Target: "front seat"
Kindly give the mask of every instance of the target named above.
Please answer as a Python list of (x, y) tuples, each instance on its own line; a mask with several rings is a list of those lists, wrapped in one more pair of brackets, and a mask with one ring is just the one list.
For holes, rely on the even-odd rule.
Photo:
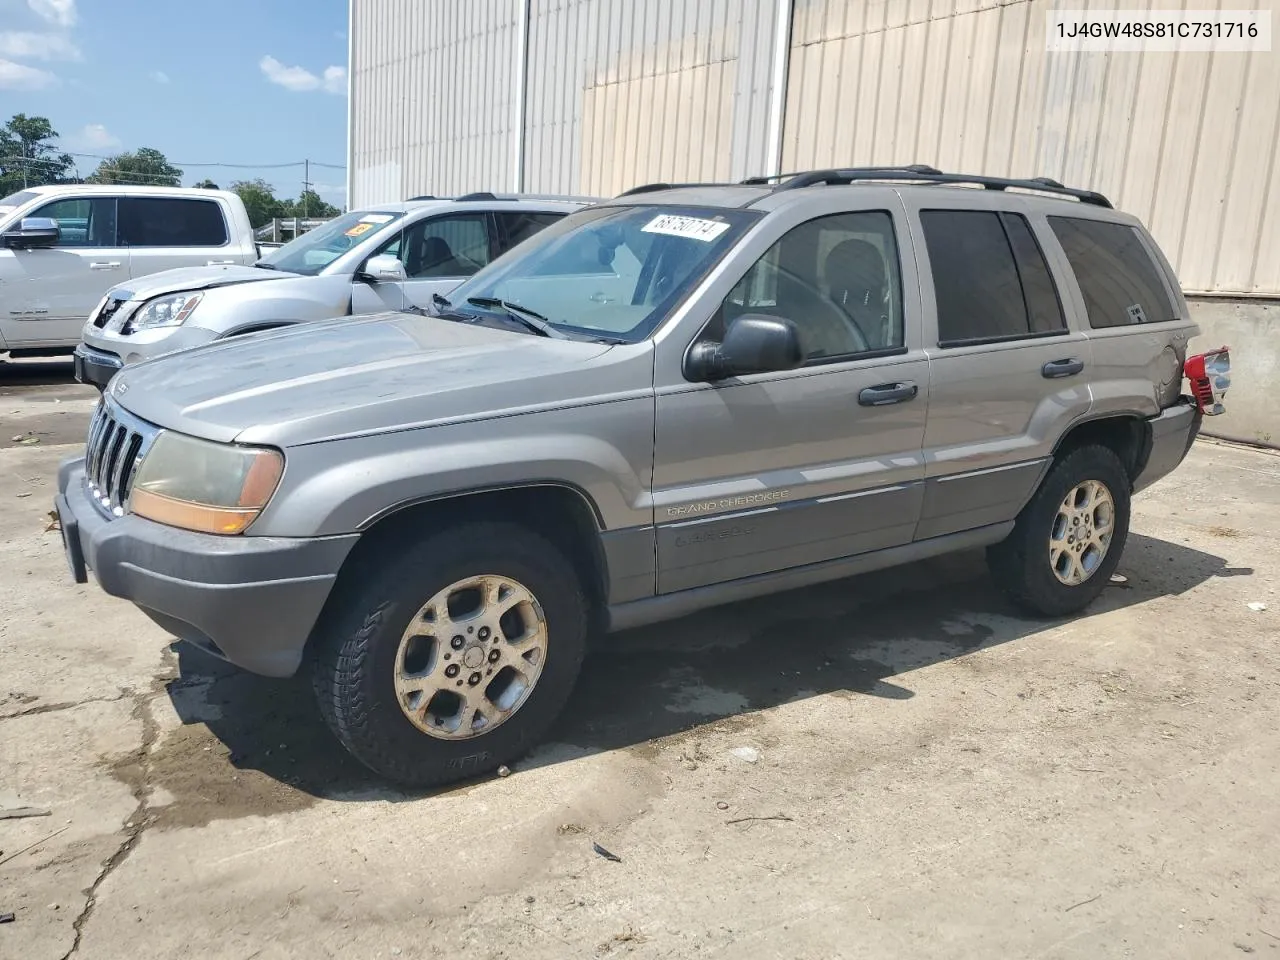
[(823, 282), (827, 289), (827, 296), (855, 322), (869, 340), (873, 349), (892, 344), (894, 331), (888, 329), (889, 320), (885, 302), (887, 283), (883, 255), (871, 242), (858, 239), (849, 239), (837, 244), (826, 257), (823, 270)]
[(409, 277), (456, 276), (462, 272), (449, 245), (442, 237), (430, 236), (421, 239), (411, 247), (406, 263), (406, 272)]

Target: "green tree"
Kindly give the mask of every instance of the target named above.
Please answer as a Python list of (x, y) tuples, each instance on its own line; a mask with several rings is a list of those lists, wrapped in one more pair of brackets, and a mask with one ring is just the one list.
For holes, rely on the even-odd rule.
[(182, 170), (171, 165), (160, 151), (148, 147), (144, 147), (132, 152), (125, 152), (102, 161), (94, 172), (85, 181), (90, 183), (156, 186), (179, 186), (181, 181)]
[(231, 190), (239, 195), (247, 210), (253, 228), (263, 226), (274, 218), (290, 215), (283, 212), (285, 204), (275, 196), (273, 186), (260, 178), (252, 180), (233, 182), (230, 186)]
[(283, 201), (282, 206), (288, 211), (279, 215), (290, 217), (329, 218), (339, 215), (340, 211), (332, 205), (327, 203), (314, 190), (304, 190), (297, 200)]
[(59, 152), (51, 142), (59, 136), (47, 118), (18, 113), (0, 128), (0, 196), (5, 196), (24, 187), (66, 181), (73, 164), (72, 156)]
[(220, 189), (219, 185), (210, 179), (206, 178), (201, 180), (194, 185), (195, 188), (200, 189), (211, 189), (216, 190)]

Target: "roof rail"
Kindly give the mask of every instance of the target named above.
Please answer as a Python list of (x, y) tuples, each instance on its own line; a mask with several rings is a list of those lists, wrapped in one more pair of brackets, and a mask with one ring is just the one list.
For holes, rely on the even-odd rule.
[(671, 183), (660, 182), (641, 185), (631, 188), (617, 195), (619, 197), (673, 189), (694, 187), (723, 186), (727, 184), (707, 183)]
[(1093, 191), (1065, 187), (1057, 181), (1044, 177), (1029, 179), (1014, 179), (938, 172), (930, 168), (848, 168), (812, 171), (795, 175), (776, 186), (774, 192), (803, 188), (819, 184), (844, 185), (858, 181), (879, 180), (911, 181), (925, 183), (959, 184), (980, 185), (985, 189), (1002, 191), (1008, 188), (1024, 189), (1072, 197), (1082, 202), (1108, 208), (1113, 206), (1106, 196)]
[[(927, 174), (934, 175), (941, 174), (940, 170), (924, 164), (906, 165), (874, 166), (851, 168), (844, 168), (859, 173), (868, 173), (885, 174), (893, 172), (904, 172), (912, 174)], [(767, 185), (775, 181), (781, 181), (804, 175), (804, 172), (793, 172), (768, 175), (755, 176), (739, 181), (743, 185)]]
[(438, 198), (433, 195), (421, 195), (409, 198), (404, 202), (409, 202), (429, 200), (434, 200)]
[(478, 201), (498, 200), (497, 196), (491, 192), (487, 191), (480, 191), (470, 193), (454, 198), (454, 202)]

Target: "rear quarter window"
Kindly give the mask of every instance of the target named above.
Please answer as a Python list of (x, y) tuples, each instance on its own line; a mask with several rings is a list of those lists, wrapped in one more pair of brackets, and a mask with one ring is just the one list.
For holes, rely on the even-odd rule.
[(1136, 229), (1128, 225), (1080, 218), (1050, 216), (1048, 220), (1069, 261), (1084, 299), (1090, 326), (1096, 329), (1173, 320), (1177, 315), (1162, 277), (1162, 272), (1153, 260)]

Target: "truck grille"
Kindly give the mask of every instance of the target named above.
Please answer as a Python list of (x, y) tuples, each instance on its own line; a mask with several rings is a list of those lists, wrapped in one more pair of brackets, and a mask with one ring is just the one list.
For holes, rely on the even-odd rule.
[(158, 431), (152, 426), (136, 419), (105, 398), (97, 405), (90, 424), (85, 455), (85, 480), (88, 491), (102, 512), (110, 516), (122, 516), (136, 470)]
[(98, 328), (103, 328), (127, 300), (127, 296), (123, 298), (111, 297), (106, 298), (102, 303), (100, 308), (92, 319), (93, 325)]

